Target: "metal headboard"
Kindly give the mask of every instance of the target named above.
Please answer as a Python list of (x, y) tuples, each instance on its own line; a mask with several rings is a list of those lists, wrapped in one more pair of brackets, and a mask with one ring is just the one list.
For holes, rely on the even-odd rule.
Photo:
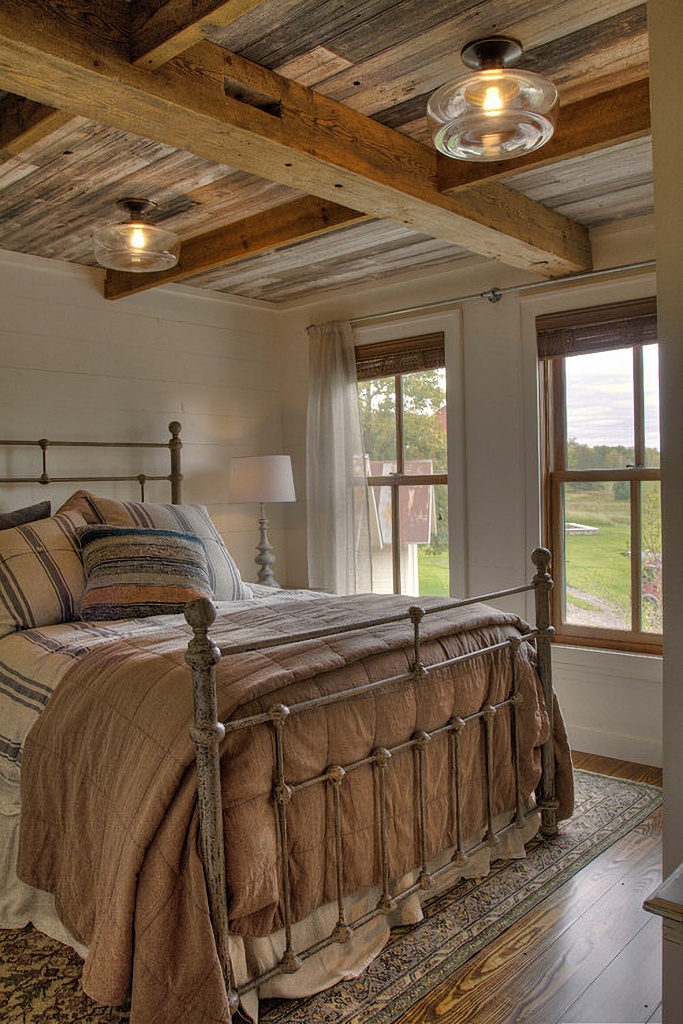
[[(169, 441), (156, 443), (136, 442), (62, 441), (43, 439), (37, 441), (15, 440), (0, 440), (0, 447), (38, 447), (42, 452), (42, 472), (37, 476), (0, 477), (0, 484), (22, 484), (107, 483), (135, 481), (140, 485), (141, 500), (145, 501), (145, 486), (148, 481), (169, 481), (171, 489), (171, 502), (178, 505), (181, 501), (181, 456), (182, 442), (180, 438), (181, 424), (177, 421), (173, 421), (168, 426), (171, 436)], [(49, 449), (57, 447), (80, 448), (159, 449), (166, 448), (170, 451), (170, 473), (165, 476), (143, 474), (116, 476), (61, 476), (53, 477), (49, 475), (47, 463)]]

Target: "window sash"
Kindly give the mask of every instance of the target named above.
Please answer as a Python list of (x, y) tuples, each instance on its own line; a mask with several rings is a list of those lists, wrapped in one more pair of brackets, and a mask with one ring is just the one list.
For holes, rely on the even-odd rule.
[[(544, 537), (555, 554), (554, 575), (557, 583), (552, 600), (557, 639), (563, 642), (653, 653), (661, 653), (662, 635), (642, 632), (641, 609), (641, 484), (645, 481), (661, 481), (660, 469), (644, 467), (642, 358), (638, 354), (644, 344), (657, 343), (656, 300), (650, 298), (619, 304), (537, 317), (538, 349), (541, 368), (540, 380), (541, 388), (540, 403), (545, 438), (542, 453)], [(616, 482), (622, 480), (630, 483), (632, 553), (631, 562), (631, 630), (619, 630), (564, 622), (565, 566), (565, 543), (563, 509), (563, 488), (566, 483), (589, 481)], [(617, 348), (634, 348), (634, 377), (635, 466), (621, 469), (568, 469), (567, 464), (565, 356), (595, 353)]]
[[(641, 578), (642, 547), (641, 542), (642, 516), (641, 483), (649, 481), (661, 482), (659, 469), (638, 468), (625, 470), (587, 470), (561, 471), (550, 474), (548, 482), (548, 503), (553, 515), (546, 525), (549, 546), (554, 553), (553, 573), (555, 584), (551, 597), (552, 619), (558, 641), (589, 646), (602, 646), (648, 653), (662, 653), (662, 634), (642, 631)], [(605, 628), (566, 621), (564, 602), (566, 583), (565, 565), (566, 560), (563, 486), (568, 483), (579, 483), (584, 481), (611, 483), (624, 480), (630, 483), (630, 530), (631, 544), (630, 577), (631, 584), (630, 629)]]
[(401, 563), (399, 518), (400, 492), (402, 487), (447, 484), (449, 479), (446, 473), (436, 473), (414, 476), (405, 474), (405, 452), (403, 422), (403, 377), (415, 372), (445, 368), (445, 337), (442, 331), (408, 338), (355, 346), (357, 378), (359, 383), (377, 378), (394, 377), (395, 410), (396, 472), (389, 476), (369, 476), (366, 481), (369, 487), (391, 487), (392, 528), (392, 561), (394, 593), (401, 593)]

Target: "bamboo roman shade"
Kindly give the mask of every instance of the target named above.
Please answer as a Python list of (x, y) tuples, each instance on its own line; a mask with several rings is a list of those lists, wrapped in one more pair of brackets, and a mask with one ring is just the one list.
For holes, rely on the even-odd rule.
[(609, 350), (657, 342), (656, 298), (647, 298), (578, 310), (572, 310), (540, 316), (536, 319), (539, 358), (554, 358)]
[(443, 332), (439, 332), (406, 339), (356, 346), (355, 351), (357, 377), (359, 381), (418, 371), (435, 369), (445, 366), (445, 346)]

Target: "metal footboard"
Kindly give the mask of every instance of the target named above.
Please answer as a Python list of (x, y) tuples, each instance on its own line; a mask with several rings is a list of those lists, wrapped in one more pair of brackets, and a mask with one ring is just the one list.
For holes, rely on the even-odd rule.
[[(230, 654), (339, 634), (407, 619), (412, 622), (412, 664), (409, 672), (288, 706), (277, 702), (268, 711), (224, 723), (218, 722), (214, 671), (222, 653), (208, 635), (216, 613), (210, 602), (202, 598), (188, 606), (186, 616), (194, 634), (185, 657), (192, 670), (196, 719), (191, 734), (196, 747), (201, 848), (217, 949), (227, 988), (231, 1015), (238, 1006), (240, 994), (277, 974), (297, 972), (303, 961), (331, 943), (347, 942), (352, 932), (377, 915), (389, 913), (397, 903), (430, 886), (451, 864), (462, 865), (480, 848), (495, 845), (504, 831), (523, 827), (528, 814), (541, 810), (541, 834), (552, 835), (557, 831), (554, 738), (554, 705), (550, 649), (551, 637), (549, 594), (553, 583), (549, 574), (550, 553), (541, 547), (531, 554), (536, 571), (530, 584), (424, 609), (413, 605), (409, 612), (334, 630), (313, 630), (266, 642), (230, 648)], [(278, 965), (237, 989), (230, 962), (228, 936), (228, 915), (219, 748), (227, 733), (268, 723), (274, 734), (273, 796), (279, 838), (285, 949)], [(349, 700), (378, 689), (413, 680), (419, 685), (434, 672), (499, 651), (508, 651), (512, 668), (512, 686), (503, 700), (486, 703), (468, 716), (456, 716), (431, 731), (420, 731), (393, 748), (377, 746), (368, 756), (347, 764), (330, 764), (322, 774), (294, 783), (286, 777), (285, 767), (288, 723), (312, 709)], [(331, 796), (334, 868), (336, 883), (337, 922), (330, 936), (303, 951), (293, 949), (288, 840), (289, 809), (296, 792), (314, 786), (328, 787)], [(425, 666), (421, 658), (421, 623), (429, 614), (528, 592), (535, 591), (536, 625), (528, 634)], [(371, 766), (378, 814), (377, 830), (381, 869), (380, 896), (376, 906), (354, 921), (347, 920), (341, 788), (347, 779), (361, 769)], [(528, 811), (520, 783), (517, 717), (522, 698), (515, 668), (522, 643), (535, 643), (537, 664), (551, 729), (541, 755), (542, 775), (536, 792), (536, 807)], [(405, 751), (413, 751), (416, 798), (414, 830), (418, 854), (413, 881), (398, 893), (393, 890), (387, 831), (387, 774), (392, 758)], [(446, 739), (449, 751), (448, 788), (455, 840), (451, 861), (430, 869), (427, 845), (425, 763), (427, 748), (438, 736)], [(461, 750), (463, 735), (475, 722), (483, 732), (484, 770), (486, 782), (484, 836), (477, 845), (466, 848), (462, 822), (463, 788)], [(493, 735), (496, 718), (508, 708), (517, 803), (511, 821), (496, 830), (493, 803)]]

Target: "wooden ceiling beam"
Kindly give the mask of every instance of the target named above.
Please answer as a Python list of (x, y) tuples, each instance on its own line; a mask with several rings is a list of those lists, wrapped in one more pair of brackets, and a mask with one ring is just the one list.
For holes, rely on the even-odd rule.
[[(119, 0), (117, 30), (109, 30), (109, 40), (116, 40), (119, 50), (129, 49), (133, 63), (150, 68), (159, 67), (202, 40), (207, 28), (224, 27), (243, 14), (257, 7), (263, 0), (188, 0), (159, 4), (159, 0), (139, 0), (128, 7)], [(61, 128), (71, 119), (71, 115), (42, 104), (11, 94), (0, 99), (0, 164), (13, 157)], [(131, 21), (126, 33), (125, 28), (124, 11)], [(78, 3), (74, 9), (76, 18), (80, 16)]]
[(0, 99), (0, 163), (17, 156), (24, 150), (47, 137), (73, 119), (72, 115), (18, 96), (9, 94)]
[(366, 215), (310, 196), (306, 196), (267, 211), (189, 239), (183, 240), (179, 262), (176, 267), (157, 273), (127, 273), (108, 270), (105, 281), (105, 298), (115, 299), (167, 283), (182, 280), (221, 266), (273, 250), (294, 242), (308, 239), (371, 219)]
[(131, 29), (131, 61), (136, 65), (150, 69), (157, 68), (203, 40), (211, 30), (224, 28), (239, 17), (260, 5), (264, 0), (162, 0), (138, 0), (132, 6)]
[[(307, 197), (183, 242), (181, 259), (177, 267), (160, 274), (146, 275), (108, 272), (105, 283), (105, 297), (119, 298), (165, 283), (182, 280), (200, 273), (367, 220), (366, 216), (338, 205)], [(542, 150), (516, 161), (496, 164), (467, 164), (439, 157), (439, 183), (455, 191), (471, 187), (479, 182), (510, 174), (511, 169), (527, 170), (648, 135), (650, 128), (648, 80), (644, 80), (593, 98), (566, 106), (562, 109), (560, 133)], [(264, 86), (264, 80), (253, 78), (251, 87)], [(463, 167), (467, 174), (461, 179)]]
[(441, 191), (452, 194), (480, 183), (510, 177), (511, 173), (524, 172), (647, 136), (651, 133), (649, 94), (649, 79), (644, 79), (559, 108), (557, 132), (547, 144), (537, 151), (510, 161), (486, 163), (470, 163), (438, 155), (438, 181)]
[[(483, 255), (549, 278), (591, 268), (588, 232), (577, 224), (495, 182), (452, 196), (438, 191), (434, 150), (334, 101), (205, 42), (155, 72), (132, 66), (115, 53), (95, 51), (86, 32), (65, 34), (52, 20), (49, 25), (4, 0), (0, 4), (0, 88), (34, 100), (202, 156), (373, 216), (392, 221)], [(269, 112), (224, 92), (225, 76), (268, 95), (276, 103)]]

